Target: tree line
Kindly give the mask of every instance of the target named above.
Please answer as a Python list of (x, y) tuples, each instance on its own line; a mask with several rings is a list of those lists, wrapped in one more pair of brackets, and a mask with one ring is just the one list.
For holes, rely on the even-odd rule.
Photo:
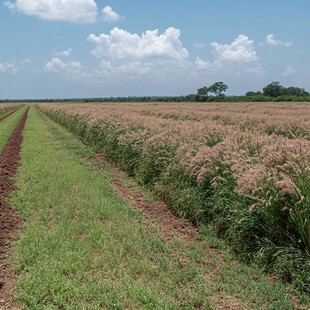
[(245, 95), (237, 96), (226, 96), (225, 93), (228, 89), (228, 86), (223, 82), (216, 82), (209, 86), (204, 86), (198, 89), (196, 93), (183, 96), (140, 96), (118, 97), (87, 98), (52, 99), (36, 99), (14, 100), (0, 100), (1, 103), (18, 102), (97, 102), (270, 102), (268, 101), (283, 102), (293, 101), (298, 102), (310, 102), (310, 93), (303, 88), (296, 87), (292, 86), (288, 87), (284, 87), (277, 81), (269, 84), (263, 87), (262, 91), (248, 91)]
[(195, 101), (203, 101), (201, 102), (210, 101), (310, 101), (310, 93), (303, 88), (295, 87), (294, 86), (286, 87), (282, 86), (278, 81), (269, 84), (263, 87), (262, 91), (251, 91), (247, 92), (244, 96), (225, 96), (224, 93), (228, 88), (228, 86), (222, 82), (217, 82), (212, 85), (208, 87), (204, 86), (204, 87), (198, 89), (195, 97)]

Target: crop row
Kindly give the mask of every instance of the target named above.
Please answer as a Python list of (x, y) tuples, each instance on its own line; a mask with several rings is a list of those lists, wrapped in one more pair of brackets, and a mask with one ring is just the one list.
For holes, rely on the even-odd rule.
[(0, 107), (0, 117), (2, 117), (8, 113), (16, 109), (22, 105), (16, 104), (1, 104)]
[[(176, 122), (181, 121), (202, 122), (227, 126), (231, 130), (239, 129), (242, 131), (250, 131), (264, 133), (271, 135), (273, 134), (290, 138), (295, 138), (300, 137), (310, 139), (310, 122), (309, 118), (310, 112), (310, 105), (305, 103), (263, 103), (259, 104), (255, 103), (222, 103), (202, 104), (194, 103), (162, 104), (155, 103), (151, 104), (122, 104), (116, 109), (115, 104), (105, 104), (104, 109), (98, 108), (98, 104), (79, 104), (79, 109), (75, 112), (83, 115), (84, 110), (91, 114), (96, 118), (99, 112), (99, 117), (105, 117), (110, 114), (116, 114), (118, 109), (120, 109), (119, 113), (137, 117), (154, 117), (158, 119), (175, 121)], [(62, 105), (62, 109), (70, 111), (73, 106), (69, 104)]]
[[(304, 290), (310, 290), (310, 141), (300, 137), (293, 138), (283, 135), (269, 134), (252, 128), (246, 129), (239, 126), (221, 124), (206, 118), (198, 121), (190, 119), (190, 115), (199, 114), (198, 108), (192, 112), (188, 112), (188, 119), (168, 119), (140, 112), (148, 107), (136, 106), (137, 111), (132, 111), (132, 105), (114, 105), (114, 107), (105, 105), (56, 105), (43, 107), (42, 111), (51, 118), (82, 138), (86, 143), (90, 144), (137, 178), (142, 184), (150, 187), (163, 199), (168, 203), (177, 215), (188, 218), (197, 225), (211, 225), (220, 237), (227, 239), (242, 260), (258, 262), (271, 272), (275, 272)], [(167, 106), (158, 106), (154, 108), (160, 114)]]

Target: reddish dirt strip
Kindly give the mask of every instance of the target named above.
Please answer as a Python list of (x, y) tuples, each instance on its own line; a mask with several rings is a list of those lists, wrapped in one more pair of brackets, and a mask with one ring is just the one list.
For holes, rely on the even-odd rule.
[(161, 201), (149, 202), (145, 202), (143, 194), (133, 190), (129, 188), (118, 182), (114, 181), (113, 183), (115, 187), (122, 197), (126, 199), (131, 201), (137, 209), (143, 211), (145, 216), (148, 220), (153, 221), (157, 223), (159, 229), (166, 241), (170, 241), (175, 237), (183, 240), (184, 241), (188, 240), (192, 242), (194, 241), (198, 233), (198, 229), (194, 227), (187, 221), (176, 217), (173, 213), (165, 203)]
[(16, 109), (15, 109), (1, 117), (0, 120), (0, 122), (8, 117), (20, 109), (20, 107)]
[(13, 271), (12, 267), (7, 260), (7, 255), (9, 248), (9, 242), (21, 226), (22, 221), (18, 215), (7, 200), (9, 196), (15, 189), (14, 179), (12, 178), (15, 174), (20, 164), (20, 152), (23, 139), (22, 131), (23, 131), (27, 117), (29, 108), (28, 108), (19, 122), (5, 146), (0, 156), (0, 234), (0, 309), (16, 309), (16, 307), (12, 301), (13, 297), (12, 293), (13, 289)]

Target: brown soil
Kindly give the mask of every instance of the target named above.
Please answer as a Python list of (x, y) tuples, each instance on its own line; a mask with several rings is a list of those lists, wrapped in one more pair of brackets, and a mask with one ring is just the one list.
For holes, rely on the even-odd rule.
[(15, 110), (11, 111), (0, 118), (0, 122), (1, 121), (5, 119), (14, 113), (21, 108), (16, 108), (18, 109), (13, 109)]
[[(198, 243), (197, 239), (198, 229), (190, 224), (190, 222), (179, 218), (174, 214), (164, 202), (160, 201), (149, 202), (145, 201), (142, 193), (133, 190), (122, 184), (121, 182), (113, 181), (114, 186), (123, 198), (130, 201), (137, 209), (143, 211), (143, 216), (148, 222), (155, 223), (158, 230), (166, 241), (170, 241), (177, 238), (183, 242)], [(210, 280), (217, 275), (221, 265), (225, 263), (225, 261), (220, 249), (212, 247), (204, 248), (204, 250), (206, 257), (210, 258), (210, 262), (201, 266), (205, 271), (206, 278)], [(248, 308), (234, 297), (224, 297), (217, 295), (212, 297), (212, 300), (218, 309), (225, 310), (237, 310), (246, 309)], [(187, 258), (184, 258), (184, 265), (188, 264)], [(216, 256), (216, 263), (213, 261)], [(115, 172), (116, 168), (112, 170)]]
[(247, 310), (248, 308), (248, 306), (244, 304), (239, 301), (233, 296), (226, 296), (224, 297), (220, 295), (216, 296), (218, 295), (212, 297), (212, 301), (217, 305), (217, 310)]
[(20, 156), (21, 144), (23, 139), (22, 132), (27, 118), (29, 107), (15, 129), (0, 155), (0, 167), (1, 165), (0, 175), (0, 254), (0, 309), (17, 309), (17, 306), (14, 304), (13, 299), (14, 272), (12, 267), (7, 259), (9, 248), (9, 242), (19, 229), (21, 226), (22, 222), (18, 215), (7, 200), (9, 196), (15, 189), (15, 183), (13, 178), (20, 164)]
[[(136, 209), (141, 210), (145, 219), (149, 222), (154, 223), (165, 240), (169, 241), (175, 238), (190, 242), (198, 242), (197, 239), (198, 229), (194, 227), (186, 220), (182, 220), (175, 215), (164, 202), (160, 201), (150, 202), (146, 202), (143, 194), (128, 187), (122, 183), (122, 173), (116, 168), (114, 167), (109, 170), (113, 170), (113, 175), (117, 177), (118, 181), (114, 180), (113, 184), (120, 195), (123, 198), (130, 201)], [(212, 247), (208, 247), (203, 249), (206, 257), (210, 257), (210, 262), (201, 266), (205, 271), (205, 277), (211, 280), (218, 275), (220, 268), (226, 263), (220, 249)], [(223, 296), (219, 294), (211, 297), (213, 302), (219, 310), (243, 310), (248, 309), (248, 306), (240, 301), (235, 296)], [(296, 296), (290, 295), (292, 300), (295, 304), (294, 309), (299, 310), (303, 310), (307, 309)], [(275, 282), (278, 278), (270, 275), (266, 278), (271, 282)], [(92, 158), (90, 160), (105, 161), (101, 155)], [(216, 263), (214, 263), (214, 258), (216, 258)], [(189, 262), (184, 261), (184, 265)]]
[(144, 211), (144, 217), (150, 220), (158, 222), (158, 226), (163, 237), (168, 241), (175, 237), (180, 239), (187, 240), (192, 240), (196, 237), (198, 230), (194, 227), (190, 225), (188, 221), (183, 220), (175, 216), (165, 203), (160, 201), (150, 202), (146, 202), (142, 194), (131, 189), (125, 186), (118, 182), (114, 181), (113, 183), (115, 187), (121, 195), (122, 197), (131, 201), (138, 210)]

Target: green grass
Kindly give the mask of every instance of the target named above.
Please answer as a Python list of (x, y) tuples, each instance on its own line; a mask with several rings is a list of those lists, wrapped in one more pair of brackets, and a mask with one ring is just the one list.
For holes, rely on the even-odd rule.
[(14, 113), (10, 116), (0, 122), (0, 150), (2, 150), (4, 146), (10, 137), (12, 133), (22, 116), (25, 113), (26, 109), (25, 107), (21, 109)]
[[(94, 123), (90, 122), (84, 117), (42, 107), (41, 111), (54, 121), (62, 125), (81, 139), (84, 143), (93, 147), (99, 152), (104, 154), (110, 161), (126, 171), (131, 176), (135, 176), (141, 185), (152, 190), (159, 197), (165, 201), (178, 217), (188, 219), (198, 226), (203, 225), (211, 225), (219, 237), (224, 238), (238, 256), (241, 261), (259, 265), (262, 269), (272, 274), (276, 274), (284, 280), (292, 284), (302, 292), (309, 294), (310, 289), (309, 230), (309, 224), (310, 206), (308, 197), (310, 185), (309, 170), (302, 168), (304, 164), (296, 159), (296, 165), (301, 165), (299, 169), (283, 172), (285, 176), (292, 179), (301, 193), (283, 195), (274, 181), (266, 182), (254, 200), (246, 195), (239, 195), (235, 191), (237, 185), (232, 168), (225, 162), (225, 157), (220, 156), (212, 162), (211, 167), (199, 183), (195, 176), (190, 176), (182, 165), (183, 155), (179, 156), (177, 144), (164, 142), (152, 135), (148, 136), (124, 139), (124, 135), (128, 130), (134, 133), (141, 125), (130, 125), (130, 129), (117, 121), (113, 121), (108, 118), (100, 120)], [(248, 142), (241, 146), (251, 159), (260, 152), (261, 144)], [(213, 135), (208, 138), (207, 145), (213, 146), (219, 142), (220, 136)], [(261, 201), (254, 212), (248, 212), (256, 201)], [(215, 188), (213, 180), (220, 180)], [(287, 212), (287, 205), (295, 212)], [(276, 163), (273, 169), (279, 169)]]
[[(93, 150), (85, 146), (70, 134), (38, 112), (32, 107), (25, 127), (22, 151), (22, 164), (18, 174), (18, 190), (13, 197), (12, 202), (25, 221), (25, 226), (14, 247), (14, 258), (17, 268), (18, 279), (16, 295), (23, 309), (215, 309), (217, 304), (211, 301), (236, 299), (242, 309), (294, 309), (286, 288), (281, 282), (269, 283), (263, 274), (252, 268), (236, 263), (221, 241), (210, 234), (201, 234), (196, 242), (183, 242), (177, 239), (167, 242), (156, 232), (156, 225), (149, 222), (127, 202), (122, 200), (116, 193), (111, 184), (111, 175), (102, 169), (98, 169), (98, 163), (85, 162), (84, 158), (94, 154)], [(212, 253), (205, 255), (205, 248), (211, 245), (216, 245), (222, 249), (223, 254)], [(224, 260), (224, 264), (220, 262), (220, 257)]]

